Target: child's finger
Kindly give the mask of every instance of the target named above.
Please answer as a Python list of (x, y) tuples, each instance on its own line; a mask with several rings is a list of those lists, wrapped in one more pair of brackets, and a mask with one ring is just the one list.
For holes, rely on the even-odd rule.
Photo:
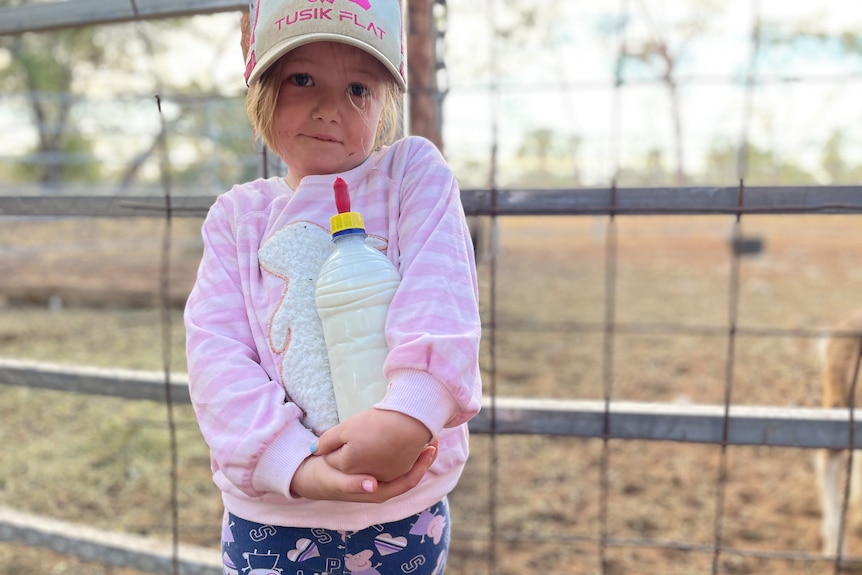
[(375, 492), (377, 488), (378, 484), (377, 485), (377, 480), (373, 478), (366, 478), (361, 481), (361, 487), (363, 492), (371, 494)]
[(343, 446), (345, 442), (341, 438), (338, 432), (338, 426), (335, 426), (322, 434), (310, 447), (310, 452), (314, 455), (326, 455), (338, 449)]

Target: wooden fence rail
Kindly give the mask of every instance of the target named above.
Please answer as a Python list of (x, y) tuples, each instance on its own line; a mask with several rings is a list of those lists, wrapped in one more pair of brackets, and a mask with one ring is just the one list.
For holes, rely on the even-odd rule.
[(246, 10), (249, 2), (240, 0), (137, 0), (133, 2), (127, 2), (96, 0), (68, 0), (45, 3), (30, 3), (19, 6), (0, 8), (0, 34), (20, 34), (26, 32), (40, 32), (79, 26), (112, 24), (140, 20), (186, 16), (221, 12)]
[[(0, 541), (12, 542), (51, 550), (61, 554), (118, 567), (130, 568), (149, 573), (163, 574), (172, 573), (174, 556), (171, 543), (141, 536), (103, 530), (0, 507)], [(221, 575), (223, 571), (218, 550), (180, 544), (177, 555), (180, 575)]]
[[(695, 443), (784, 447), (845, 449), (851, 446), (850, 424), (853, 420), (853, 446), (862, 445), (862, 426), (848, 409), (831, 409), (735, 405), (677, 404), (621, 401), (577, 400), (505, 397), (484, 397), (482, 410), (469, 424), (472, 433), (526, 434)], [(190, 402), (186, 374), (174, 373), (168, 378), (158, 372), (95, 368), (7, 359), (0, 359), (0, 385), (6, 385), (109, 396), (136, 400), (167, 401), (166, 385), (170, 385), (171, 400), (177, 403)], [(724, 436), (725, 419), (729, 430), (725, 441)]]
[[(625, 188), (527, 189), (465, 189), (460, 193), (466, 215), (518, 215), (631, 215), (844, 214), (862, 214), (862, 186), (768, 186), (741, 188), (725, 187)], [(164, 216), (168, 206), (164, 196), (126, 196), (32, 195), (0, 196), (0, 216), (67, 216), (90, 217)], [(175, 216), (204, 216), (216, 197), (212, 196), (175, 195), (170, 198), (171, 214)]]

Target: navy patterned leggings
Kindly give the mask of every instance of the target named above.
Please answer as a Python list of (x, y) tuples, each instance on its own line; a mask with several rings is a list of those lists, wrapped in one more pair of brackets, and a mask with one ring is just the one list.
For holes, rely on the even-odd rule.
[(448, 502), (444, 499), (423, 512), (399, 521), (369, 527), (360, 531), (339, 531), (316, 528), (291, 528), (253, 523), (226, 512), (222, 535), (222, 556), (225, 575), (443, 575), (449, 546), (450, 532)]

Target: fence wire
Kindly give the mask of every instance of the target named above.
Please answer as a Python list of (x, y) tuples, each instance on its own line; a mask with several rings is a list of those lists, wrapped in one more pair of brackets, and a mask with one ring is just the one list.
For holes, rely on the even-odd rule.
[[(173, 210), (172, 201), (172, 170), (167, 126), (163, 109), (161, 96), (163, 83), (157, 70), (154, 69), (156, 92), (154, 97), (159, 119), (159, 128), (156, 145), (159, 162), (159, 180), (162, 186), (164, 205), (164, 222), (161, 244), (159, 274), (159, 310), (165, 402), (165, 413), (169, 450), (169, 491), (171, 546), (171, 575), (180, 575), (180, 548), (179, 483), (180, 479), (177, 426), (174, 408), (173, 387), (171, 378), (172, 368), (172, 289), (170, 273), (171, 266)], [(155, 59), (152, 44), (142, 26), (142, 19), (137, 0), (129, 0), (136, 32), (146, 49), (148, 58)]]
[[(745, 185), (755, 70), (760, 31), (759, 3), (754, 1), (751, 66), (745, 92), (746, 107), (737, 150), (738, 186), (709, 191), (709, 198), (735, 191), (735, 206), (707, 207), (699, 206), (679, 207), (671, 196), (655, 204), (661, 190), (628, 191), (617, 186), (621, 166), (622, 89), (625, 83), (618, 68), (610, 131), (613, 143), (613, 177), (607, 190), (583, 190), (580, 198), (567, 191), (567, 208), (559, 209), (557, 191), (548, 193), (552, 201), (543, 203), (541, 190), (528, 190), (536, 206), (524, 206), (524, 191), (502, 190), (498, 184), (499, 107), (500, 85), (496, 73), (492, 74), (492, 145), (487, 189), (475, 190), (478, 200), (465, 191), (465, 207), (468, 213), (489, 215), (495, 231), (499, 215), (552, 214), (602, 215), (608, 219), (604, 234), (604, 315), (600, 323), (512, 322), (498, 317), (498, 259), (489, 259), (489, 313), (483, 335), (489, 351), (486, 385), (489, 443), (487, 531), (463, 534), (487, 543), (485, 561), (489, 575), (500, 573), (501, 542), (583, 543), (596, 546), (599, 573), (610, 573), (609, 548), (649, 548), (699, 552), (711, 555), (711, 573), (721, 573), (721, 558), (728, 554), (794, 561), (821, 561), (819, 554), (796, 551), (775, 552), (727, 547), (724, 538), (731, 415), (738, 340), (741, 335), (777, 337), (823, 337), (824, 330), (751, 328), (739, 326), (740, 253), (732, 252), (727, 290), (727, 326), (689, 325), (650, 322), (624, 323), (617, 316), (619, 218), (623, 216), (651, 214), (730, 214), (735, 217), (731, 235), (735, 243), (743, 242), (745, 218), (752, 213), (862, 213), (861, 188), (847, 187), (835, 191), (837, 201), (801, 189), (795, 197), (788, 189), (772, 190), (792, 194), (776, 207), (773, 196), (758, 204), (757, 193)], [(612, 455), (610, 442), (619, 440), (612, 432), (617, 337), (624, 334), (694, 334), (726, 339), (723, 399), (723, 421), (714, 506), (713, 538), (710, 544), (614, 536), (610, 528)], [(600, 500), (595, 536), (543, 534), (539, 537), (506, 531), (499, 526), (500, 492), (500, 432), (498, 424), (498, 333), (503, 331), (590, 332), (601, 334), (602, 445), (598, 479)], [(159, 144), (163, 198), (111, 199), (89, 198), (0, 198), (0, 215), (46, 215), (52, 205), (61, 213), (105, 211), (105, 203), (118, 202), (114, 210), (140, 215), (141, 210), (164, 218), (159, 277), (165, 416), (170, 448), (170, 489), (172, 574), (180, 574), (179, 463), (177, 428), (174, 411), (176, 384), (171, 375), (172, 329), (170, 259), (174, 217), (204, 212), (211, 199), (174, 198), (172, 192), (170, 148), (163, 116)], [(848, 507), (855, 440), (855, 387), (859, 377), (859, 362), (857, 358), (849, 404), (848, 458), (840, 529), (843, 538)], [(496, 71), (500, 39), (496, 19), (499, 9), (495, 0), (488, 0), (488, 27), (494, 31), (491, 42), (491, 65)], [(626, 0), (620, 3), (618, 33), (620, 60), (626, 52), (626, 26), (631, 8)], [(847, 562), (840, 547), (834, 562), (834, 574)], [(135, 0), (129, 0), (136, 23), (141, 21)], [(581, 200), (594, 193), (593, 204), (585, 208)], [(264, 149), (262, 164), (266, 172), (270, 165)], [(638, 197), (648, 199), (645, 204), (627, 203)], [(669, 191), (685, 193), (692, 190), (674, 187)]]

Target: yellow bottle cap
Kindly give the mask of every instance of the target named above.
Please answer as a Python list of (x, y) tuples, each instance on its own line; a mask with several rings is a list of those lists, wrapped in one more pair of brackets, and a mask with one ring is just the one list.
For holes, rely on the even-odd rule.
[(340, 232), (350, 229), (365, 229), (363, 218), (359, 212), (344, 212), (333, 215), (330, 219), (331, 234), (335, 235)]

